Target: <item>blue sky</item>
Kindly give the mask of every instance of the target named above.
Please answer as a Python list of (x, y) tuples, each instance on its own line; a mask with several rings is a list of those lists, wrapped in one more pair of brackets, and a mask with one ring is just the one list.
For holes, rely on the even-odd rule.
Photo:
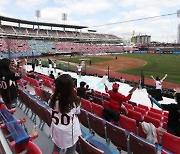
[(178, 23), (180, 23), (180, 19), (175, 15), (164, 17), (127, 23), (117, 24), (106, 26), (95, 27), (95, 26), (104, 24), (111, 23), (119, 22), (129, 20), (149, 17), (162, 15), (167, 14), (176, 13), (180, 8), (180, 0), (0, 0), (0, 15), (5, 16), (28, 20), (37, 20), (35, 16), (35, 10), (41, 10), (41, 16), (38, 20), (43, 22), (63, 23), (62, 18), (62, 13), (67, 13), (67, 21), (64, 23), (69, 24), (87, 26), (91, 29), (95, 29), (98, 33), (102, 33), (113, 34), (117, 36), (121, 37), (125, 39), (129, 39), (132, 35), (133, 31), (135, 31), (135, 35), (144, 34), (151, 35), (151, 41), (174, 42), (177, 40), (177, 31)]

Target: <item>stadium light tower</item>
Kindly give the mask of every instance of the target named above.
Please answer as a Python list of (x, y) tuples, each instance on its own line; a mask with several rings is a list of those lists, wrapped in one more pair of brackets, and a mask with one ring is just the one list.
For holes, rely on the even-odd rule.
[(62, 13), (62, 19), (64, 22), (65, 25), (65, 21), (67, 20), (67, 13)]
[[(67, 13), (62, 13), (62, 20), (64, 21), (64, 25), (65, 25), (65, 21), (67, 20)], [(65, 27), (64, 26), (64, 31), (65, 31)]]
[(36, 18), (37, 16), (37, 21), (39, 21), (39, 19), (41, 15), (41, 14), (40, 10), (36, 10), (35, 13)]

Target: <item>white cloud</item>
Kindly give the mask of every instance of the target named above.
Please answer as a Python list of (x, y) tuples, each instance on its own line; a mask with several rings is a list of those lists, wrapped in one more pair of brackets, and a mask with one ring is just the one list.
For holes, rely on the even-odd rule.
[(109, 9), (110, 8), (112, 4), (107, 0), (87, 0), (89, 1), (85, 0), (65, 0), (63, 1), (55, 0), (55, 3), (60, 6), (60, 7), (65, 8), (68, 10), (68, 13), (78, 14), (79, 15), (94, 14), (100, 11)]
[(176, 0), (122, 0), (121, 2), (121, 6), (125, 7), (129, 7), (132, 6), (138, 8), (143, 8), (145, 9), (149, 7), (164, 8), (175, 7), (179, 5), (180, 5), (180, 1)]
[(1, 0), (0, 3), (0, 14), (3, 15), (7, 15), (8, 13), (6, 11), (6, 7), (10, 4), (10, 0)]
[(39, 5), (40, 5), (47, 2), (47, 0), (16, 0), (16, 4), (15, 2), (16, 7), (21, 8), (23, 10), (29, 10), (33, 9)]

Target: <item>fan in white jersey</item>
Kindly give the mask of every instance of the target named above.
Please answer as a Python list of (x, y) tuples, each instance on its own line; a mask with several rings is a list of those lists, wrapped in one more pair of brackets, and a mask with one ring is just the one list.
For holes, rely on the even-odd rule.
[(75, 92), (74, 93), (73, 81), (70, 75), (66, 74), (63, 74), (56, 79), (55, 86), (55, 91), (50, 101), (51, 112), (52, 116), (51, 131), (51, 136), (54, 143), (54, 145), (53, 152), (57, 152), (59, 153), (61, 149), (66, 149), (66, 150), (65, 154), (75, 154), (76, 146), (76, 144), (81, 134), (80, 124), (77, 116), (80, 112), (80, 101), (79, 96), (78, 98)]
[(156, 77), (156, 79), (151, 75), (152, 78), (155, 82), (156, 89), (158, 89), (162, 90), (162, 83), (167, 76), (167, 74), (165, 74), (165, 75), (161, 80), (160, 77)]

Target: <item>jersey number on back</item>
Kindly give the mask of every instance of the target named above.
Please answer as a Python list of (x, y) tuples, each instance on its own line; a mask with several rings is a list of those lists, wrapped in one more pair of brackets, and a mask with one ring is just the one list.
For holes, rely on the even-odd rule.
[(66, 114), (62, 114), (59, 120), (59, 117), (57, 116), (59, 112), (58, 111), (54, 111), (53, 109), (52, 114), (52, 118), (55, 120), (55, 124), (58, 125), (60, 120), (61, 122), (61, 124), (64, 125), (68, 125), (70, 122), (70, 116), (69, 116)]

